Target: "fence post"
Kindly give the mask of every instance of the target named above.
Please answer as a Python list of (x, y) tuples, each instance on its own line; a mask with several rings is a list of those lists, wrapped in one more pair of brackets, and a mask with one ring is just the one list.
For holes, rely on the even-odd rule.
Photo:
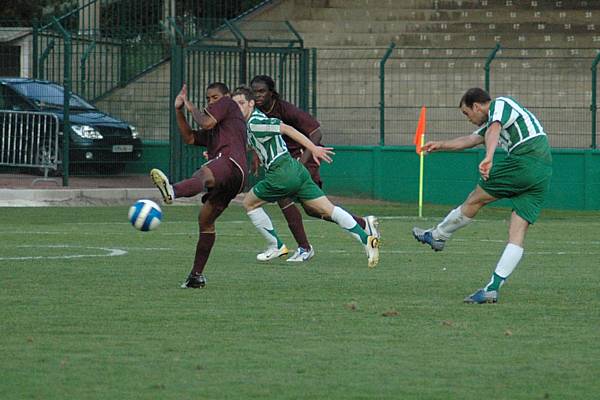
[(184, 48), (176, 43), (172, 44), (170, 93), (169, 102), (170, 128), (169, 143), (170, 153), (169, 162), (170, 176), (175, 181), (180, 181), (183, 177), (183, 162), (182, 153), (183, 144), (178, 129), (176, 118), (176, 112), (173, 105), (174, 101), (180, 90), (183, 84), (184, 78)]
[(300, 71), (299, 92), (300, 108), (308, 112), (309, 108), (308, 104), (309, 84), (308, 85), (309, 77), (309, 64), (308, 62), (310, 53), (308, 49), (300, 49), (299, 55), (301, 56), (300, 63)]
[(490, 66), (495, 57), (497, 53), (500, 49), (501, 47), (499, 43), (497, 43), (495, 47), (492, 51), (488, 56), (486, 60), (484, 69), (485, 71), (485, 89), (489, 94), (490, 88)]
[(37, 23), (34, 23), (34, 25), (32, 35), (32, 51), (33, 55), (32, 60), (32, 69), (33, 67), (32, 76), (35, 79), (39, 78), (38, 77), (38, 53), (39, 49), (38, 44), (39, 37), (38, 32), (39, 27), (38, 29)]
[(225, 18), (224, 23), (232, 33), (235, 37), (239, 48), (241, 48), (240, 56), (239, 61), (239, 70), (240, 82), (247, 82), (249, 77), (247, 72), (248, 44), (248, 40), (240, 30), (232, 23)]
[(600, 53), (598, 53), (595, 58), (592, 64), (591, 68), (592, 74), (591, 103), (590, 107), (591, 115), (592, 127), (591, 131), (592, 135), (591, 146), (592, 150), (597, 148), (596, 136), (597, 132), (596, 125), (597, 127), (597, 67), (600, 61)]
[(384, 147), (385, 143), (385, 65), (393, 50), (395, 46), (395, 42), (391, 42), (389, 46), (380, 62), (379, 68), (380, 76), (379, 75), (380, 81), (380, 136), (379, 145)]
[(71, 88), (72, 84), (71, 79), (71, 61), (72, 57), (71, 36), (69, 32), (67, 32), (57, 19), (53, 16), (53, 23), (59, 32), (63, 35), (64, 41), (64, 60), (63, 83), (64, 88), (63, 107), (63, 155), (62, 159), (63, 175), (63, 186), (68, 186), (69, 176), (69, 148), (71, 128), (70, 117), (70, 108)]
[[(79, 91), (84, 98), (88, 95), (86, 88), (86, 83), (87, 79), (85, 78), (86, 72), (86, 63), (91, 53), (94, 49), (96, 45), (95, 39), (86, 49), (83, 54), (80, 60), (80, 83), (81, 87)], [(96, 98), (96, 93), (94, 93), (92, 97)]]
[(311, 59), (312, 65), (312, 83), (311, 81), (312, 89), (312, 114), (314, 118), (317, 118), (317, 49), (312, 47), (311, 51), (312, 55)]

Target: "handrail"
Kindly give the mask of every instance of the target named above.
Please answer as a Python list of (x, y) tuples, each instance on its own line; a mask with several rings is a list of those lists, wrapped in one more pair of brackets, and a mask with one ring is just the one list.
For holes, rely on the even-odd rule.
[(492, 62), (495, 58), (497, 53), (501, 48), (500, 42), (499, 44), (498, 42), (495, 47), (492, 51), (488, 56), (486, 60), (484, 69), (485, 71), (485, 89), (489, 94), (490, 88), (490, 66)]
[(396, 45), (394, 42), (391, 42), (383, 57), (380, 61), (380, 100), (379, 104), (380, 106), (380, 136), (379, 145), (384, 147), (385, 143), (385, 65), (391, 54)]

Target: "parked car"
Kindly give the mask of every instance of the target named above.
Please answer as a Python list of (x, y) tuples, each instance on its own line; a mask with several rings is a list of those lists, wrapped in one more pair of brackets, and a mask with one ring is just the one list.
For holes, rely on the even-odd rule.
[[(70, 101), (70, 116), (71, 130), (69, 148), (70, 171), (79, 172), (82, 166), (88, 165), (100, 172), (116, 173), (122, 171), (125, 167), (126, 163), (138, 160), (142, 157), (142, 143), (135, 127), (123, 121), (104, 113), (76, 94), (72, 94)], [(57, 116), (59, 124), (59, 160), (62, 159), (62, 151), (64, 120), (63, 109), (64, 87), (56, 83), (48, 81), (24, 78), (0, 78), (0, 110), (48, 112)]]

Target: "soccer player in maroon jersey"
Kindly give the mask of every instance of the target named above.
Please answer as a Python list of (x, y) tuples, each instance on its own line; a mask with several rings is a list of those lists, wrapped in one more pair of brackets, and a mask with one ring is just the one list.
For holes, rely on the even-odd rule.
[[(229, 89), (225, 84), (217, 82), (209, 85), (206, 90), (207, 107), (201, 112), (188, 100), (186, 85), (184, 85), (175, 100), (176, 117), (181, 136), (186, 144), (206, 147), (208, 160), (192, 177), (171, 185), (165, 174), (156, 168), (151, 171), (152, 180), (160, 191), (165, 203), (170, 204), (178, 197), (191, 197), (203, 192), (207, 192), (202, 198), (203, 205), (199, 214), (199, 236), (192, 270), (181, 288), (200, 288), (205, 286), (206, 282), (203, 271), (215, 241), (215, 221), (235, 196), (243, 190), (245, 180), (247, 135), (245, 120), (237, 104), (231, 99)], [(202, 129), (192, 130), (185, 117), (184, 108), (188, 110)]]
[[(311, 140), (315, 145), (320, 146), (322, 135), (319, 122), (308, 113), (288, 102), (281, 99), (275, 88), (275, 84), (272, 78), (266, 75), (258, 75), (252, 79), (251, 86), (254, 93), (256, 107), (268, 117), (280, 119), (284, 123), (293, 127)], [(298, 250), (286, 261), (297, 262), (307, 261), (314, 256), (314, 251), (307, 238), (302, 221), (301, 214), (292, 199), (287, 198), (277, 201), (288, 223), (289, 228), (298, 244)], [(322, 184), (319, 167), (307, 149), (287, 136), (282, 136), (292, 157), (302, 162), (309, 172), (314, 182), (322, 189)], [(355, 220), (369, 235), (379, 238), (378, 222), (375, 216), (360, 217), (352, 215)], [(311, 210), (305, 208), (306, 214), (318, 218), (322, 216), (314, 215)], [(286, 254), (273, 254), (273, 258)]]

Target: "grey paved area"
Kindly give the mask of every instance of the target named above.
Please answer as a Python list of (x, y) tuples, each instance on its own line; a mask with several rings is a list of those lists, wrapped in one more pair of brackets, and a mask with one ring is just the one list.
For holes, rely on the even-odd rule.
[(148, 175), (114, 176), (105, 177), (91, 176), (74, 176), (69, 178), (69, 187), (62, 186), (62, 178), (54, 178), (47, 180), (39, 180), (40, 176), (21, 174), (0, 174), (0, 207), (52, 206), (69, 205), (80, 205), (125, 204), (131, 203), (138, 199), (145, 198), (160, 201), (160, 196)]

